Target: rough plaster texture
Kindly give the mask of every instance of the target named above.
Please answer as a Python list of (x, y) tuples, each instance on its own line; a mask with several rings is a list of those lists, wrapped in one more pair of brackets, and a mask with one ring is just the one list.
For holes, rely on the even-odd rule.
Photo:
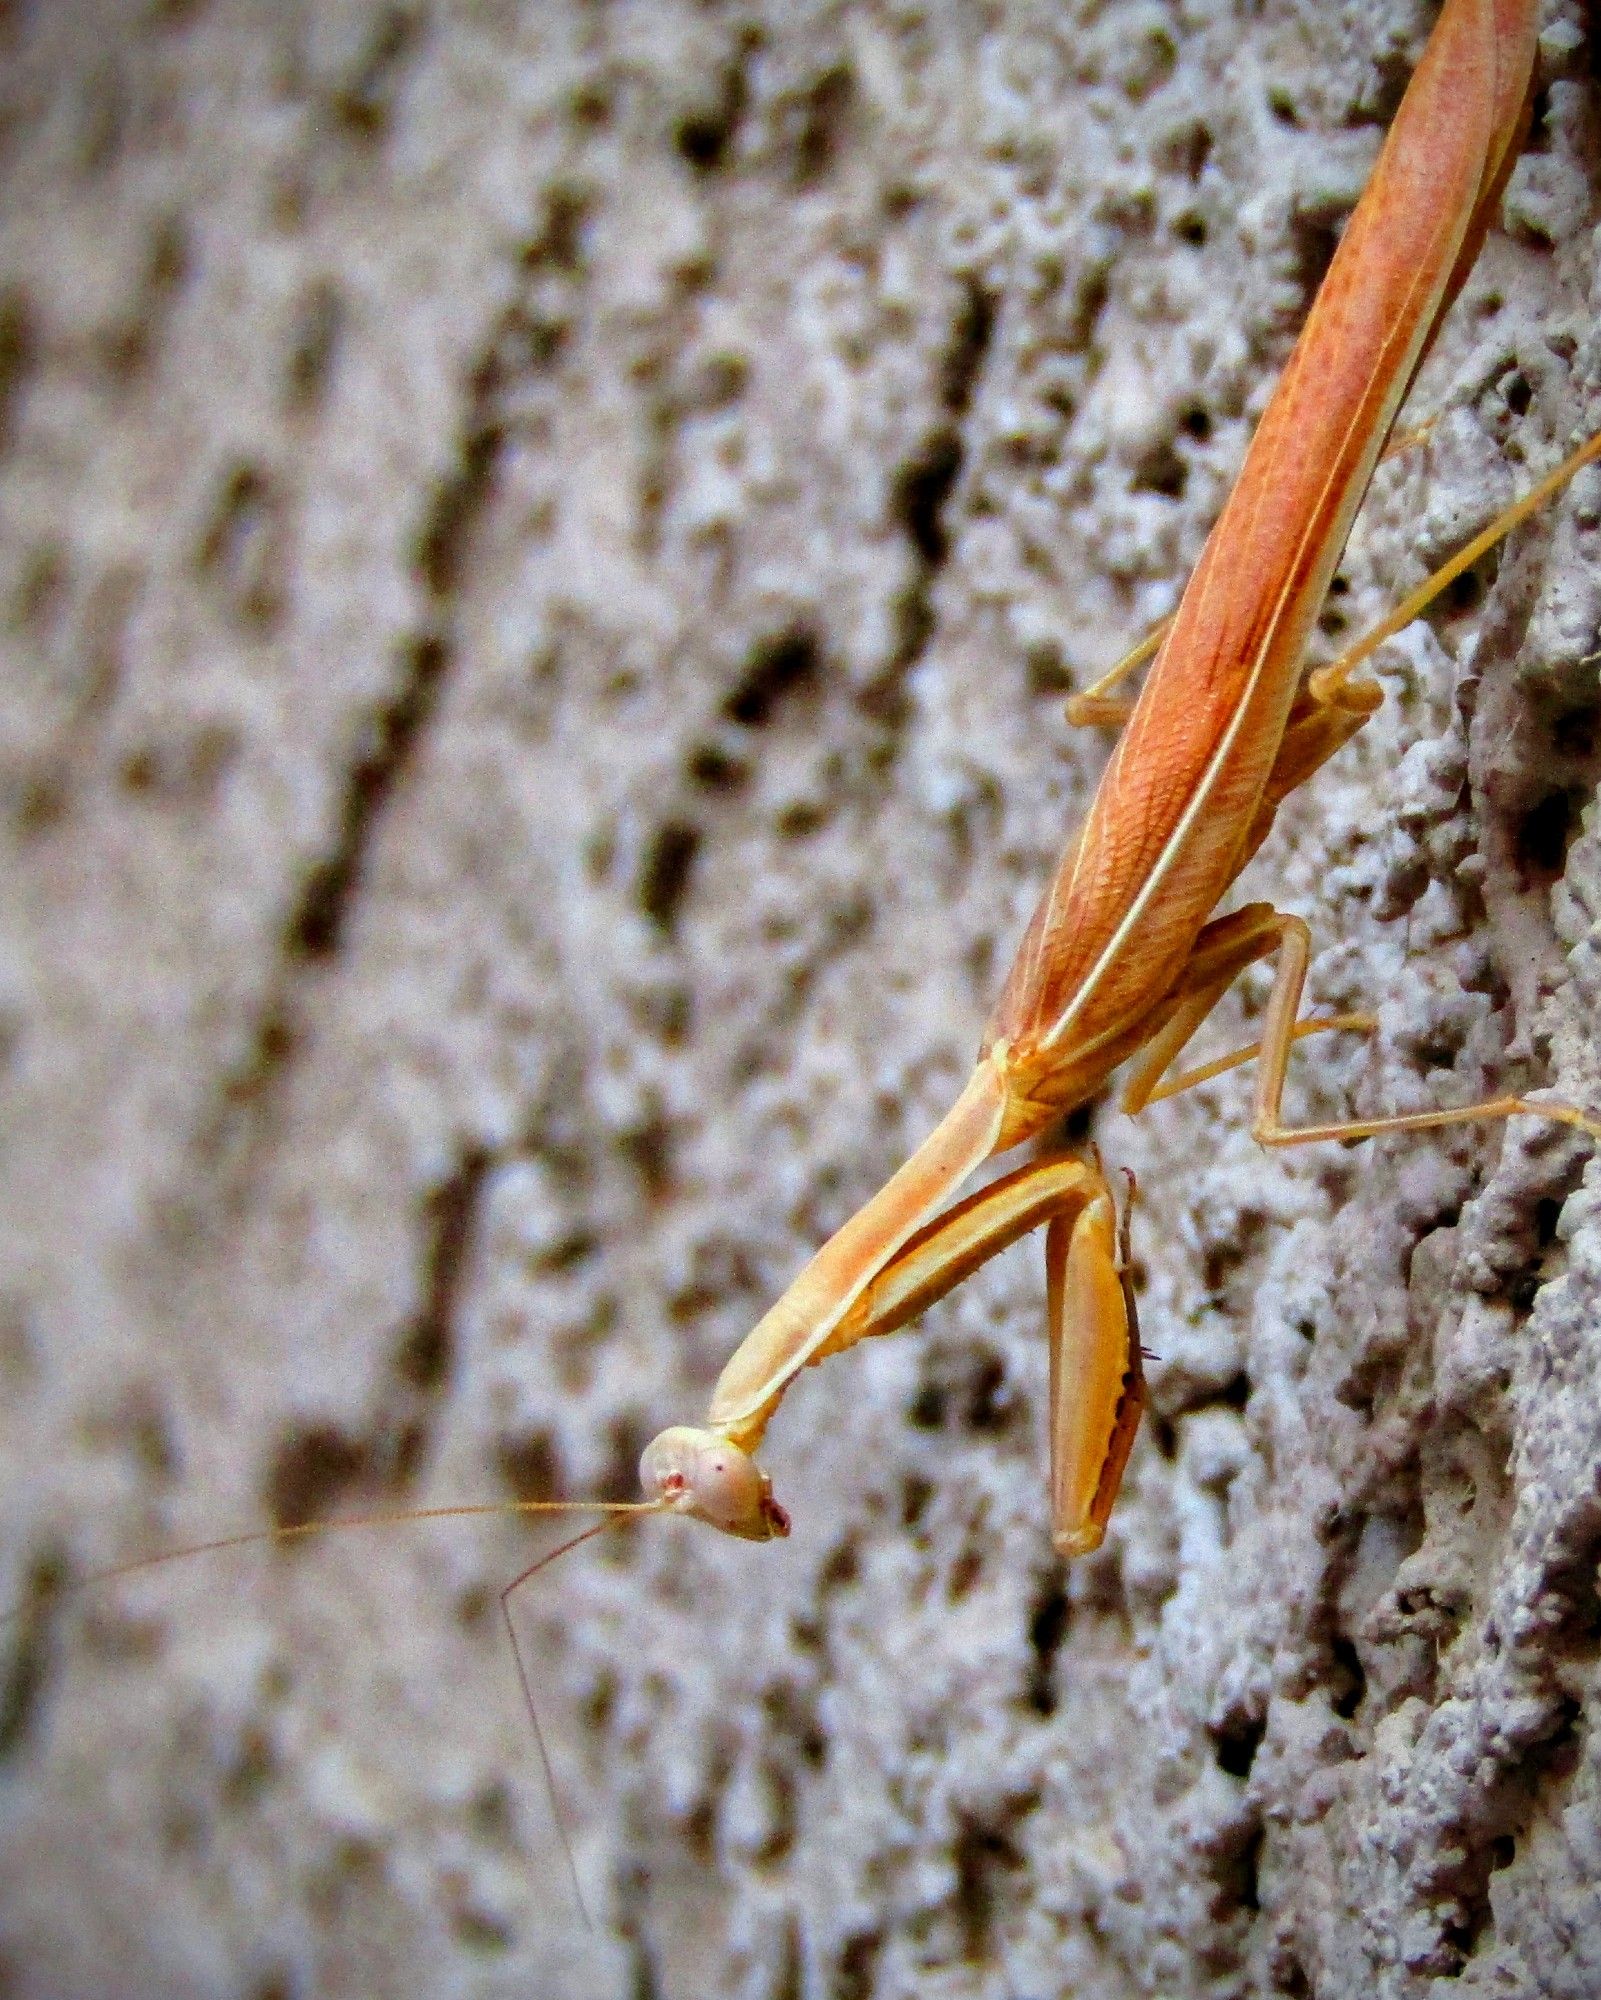
[[(493, 1598), (541, 1544), (518, 1524), (364, 1534), (164, 1570), (60, 1604), (50, 1580), (261, 1519), (502, 1494), (628, 1493), (643, 1439), (699, 1409), (720, 1362), (812, 1245), (880, 1181), (958, 1086), (1014, 939), (1106, 751), (1064, 727), (1060, 697), (1167, 607), (1213, 516), (1428, 24), (1412, 0), (763, 5), (61, 0), (0, 14), (0, 470), (4, 1592), (14, 1602), (0, 1700), (0, 1991), (20, 1996), (633, 1995), (638, 2000), (1593, 1994), (1600, 1991), (1601, 1186), (1582, 1140), (1533, 1123), (1267, 1159), (1247, 1139), (1240, 1076), (1094, 1134), (1135, 1172), (1154, 1409), (1104, 1553), (1064, 1574), (1045, 1538), (1038, 1248), (1021, 1245), (913, 1333), (811, 1375), (774, 1425), (769, 1460), (797, 1532), (765, 1550), (670, 1526), (578, 1554), (517, 1601), (597, 1931), (578, 1926)], [(1308, 1107), (1418, 1106), (1524, 1082), (1601, 1103), (1597, 488), (1592, 478), (1380, 658), (1387, 710), (1290, 810), (1248, 885), (1311, 918), (1320, 1002), (1379, 1007), (1374, 1044), (1314, 1044), (1299, 1069)], [(1327, 625), (1366, 622), (1598, 416), (1593, 96), (1580, 7), (1554, 0), (1535, 143), (1414, 405), (1445, 412), (1428, 446), (1381, 470)]]

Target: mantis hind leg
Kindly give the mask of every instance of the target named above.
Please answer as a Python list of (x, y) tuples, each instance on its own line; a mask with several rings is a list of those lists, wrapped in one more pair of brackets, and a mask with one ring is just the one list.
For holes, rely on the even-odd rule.
[[(1601, 432), (1597, 432), (1420, 584), (1387, 617), (1328, 665), (1311, 671), (1296, 707), (1303, 716), (1314, 710), (1336, 710), (1353, 700), (1366, 703), (1353, 729), (1382, 699), (1373, 683), (1353, 682), (1351, 676), (1384, 643), (1420, 615), (1450, 584), (1541, 507), (1584, 466), (1601, 457)], [(1121, 728), (1132, 712), (1134, 701), (1112, 692), (1136, 669), (1158, 652), (1172, 621), (1170, 617), (1160, 623), (1086, 690), (1069, 698), (1065, 711), (1070, 726)], [(1387, 460), (1426, 440), (1438, 417), (1433, 417), (1392, 441), (1383, 456)], [(1353, 732), (1349, 729), (1291, 783), (1284, 786), (1279, 797), (1304, 779)]]
[[(1125, 1091), (1124, 1108), (1133, 1112), (1258, 1057), (1263, 1059), (1253, 1130), (1264, 1145), (1285, 1145), (1317, 1138), (1358, 1138), (1382, 1131), (1427, 1129), (1459, 1122), (1529, 1113), (1601, 1134), (1597, 1121), (1575, 1107), (1502, 1097), (1475, 1106), (1334, 1126), (1287, 1128), (1281, 1122), (1281, 1098), (1291, 1045), (1307, 1035), (1337, 1029), (1371, 1033), (1375, 1023), (1369, 1014), (1347, 1014), (1310, 1021), (1296, 1020), (1309, 954), (1304, 924), (1257, 904), (1203, 929), (1170, 1018), (1161, 1025)], [(1284, 799), (1342, 747), (1383, 701), (1381, 687), (1356, 671), (1385, 640), (1417, 617), (1442, 590), (1544, 503), (1583, 466), (1601, 456), (1601, 433), (1596, 433), (1434, 573), (1385, 620), (1334, 661), (1308, 675), (1291, 711), (1284, 737), (1237, 865), (1242, 868), (1263, 842)], [(1276, 951), (1281, 964), (1261, 1041), (1163, 1082), (1167, 1070), (1241, 969)]]
[[(1167, 615), (1085, 690), (1069, 697), (1065, 707), (1066, 719), (1071, 727), (1122, 728), (1133, 711), (1133, 699), (1113, 692), (1136, 670), (1156, 655), (1173, 623), (1173, 614)], [(1438, 420), (1438, 412), (1392, 439), (1381, 456), (1381, 463), (1400, 456), (1426, 441)]]
[[(1352, 676), (1383, 642), (1417, 617), (1444, 588), (1551, 498), (1581, 468), (1601, 456), (1601, 435), (1598, 431), (1434, 573), (1386, 619), (1331, 664), (1310, 674), (1296, 705), (1244, 858), (1248, 858), (1264, 836), (1280, 801), (1356, 729), (1382, 698), (1376, 683)], [(1570, 1125), (1601, 1138), (1601, 1120), (1575, 1106), (1508, 1095), (1467, 1106), (1335, 1124), (1289, 1127), (1282, 1122), (1282, 1095), (1291, 1047), (1309, 1026), (1296, 1020), (1310, 955), (1310, 934), (1301, 919), (1278, 914), (1262, 934), (1276, 927), (1279, 964), (1259, 1046), (1146, 1096), (1163, 1095), (1259, 1052), (1261, 1061), (1253, 1115), (1253, 1135), (1264, 1145), (1281, 1146), (1327, 1139), (1355, 1139), (1393, 1131), (1434, 1129), (1458, 1123), (1527, 1114)], [(1322, 749), (1315, 736), (1322, 729), (1329, 745)], [(1298, 717), (1304, 736), (1296, 743)]]
[(1596, 432), (1521, 497), (1495, 517), (1477, 536), (1439, 567), (1371, 631), (1328, 666), (1316, 670), (1308, 677), (1307, 690), (1316, 699), (1337, 698), (1355, 671), (1377, 648), (1420, 615), (1447, 587), (1517, 527), (1546, 504), (1581, 469), (1601, 456), (1601, 433)]
[(1083, 692), (1069, 697), (1065, 712), (1070, 726), (1120, 728), (1127, 720), (1133, 706), (1133, 700), (1112, 693), (1130, 674), (1156, 654), (1173, 622), (1172, 614), (1159, 622), (1151, 631)]
[(1002, 1249), (1042, 1223), (1046, 1224), (1047, 1326), (1050, 1348), (1051, 1513), (1054, 1546), (1065, 1557), (1088, 1553), (1100, 1545), (1146, 1400), (1137, 1319), (1128, 1268), (1126, 1209), (1122, 1219), (1099, 1162), (1052, 1154), (1018, 1169), (961, 1201), (917, 1233), (881, 1271), (816, 1358), (905, 1326)]

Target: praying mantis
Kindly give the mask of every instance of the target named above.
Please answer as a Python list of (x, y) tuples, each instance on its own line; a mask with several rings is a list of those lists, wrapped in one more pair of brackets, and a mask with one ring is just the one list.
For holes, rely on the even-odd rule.
[[(1063, 1557), (1099, 1547), (1144, 1404), (1141, 1346), (1114, 1193), (1098, 1163), (1052, 1157), (1021, 1168), (947, 1210), (952, 1195), (989, 1160), (1045, 1133), (1134, 1061), (1121, 1106), (1130, 1114), (1219, 1070), (1168, 1075), (1184, 1048), (1244, 969), (1271, 955), (1278, 966), (1258, 1050), (1252, 1133), (1265, 1146), (1363, 1138), (1526, 1112), (1601, 1135), (1601, 1121), (1574, 1107), (1503, 1096), (1470, 1106), (1298, 1127), (1284, 1125), (1280, 1107), (1292, 1045), (1307, 1033), (1364, 1025), (1355, 1018), (1297, 1020), (1312, 947), (1307, 923), (1260, 902), (1214, 917), (1217, 904), (1268, 836), (1279, 806), (1361, 727), (1383, 698), (1356, 670), (1391, 626), (1328, 667), (1303, 677), (1302, 658), (1375, 464), (1436, 327), (1471, 268), (1513, 163), (1529, 96), (1538, 8), (1523, 0), (1453, 0), (1442, 16), (1223, 512), (1167, 630), (1089, 811), (1038, 906), (986, 1030), (975, 1072), (944, 1119), (891, 1180), (821, 1249), (727, 1363), (702, 1424), (661, 1432), (641, 1460), (647, 1502), (753, 1541), (787, 1534), (789, 1523), (753, 1455), (788, 1386), (802, 1369), (903, 1325), (1025, 1231), (1047, 1224), (1052, 1539)], [(1601, 450), (1598, 435), (1528, 497), (1533, 506)]]
[[(1100, 1175), (1090, 1163), (1055, 1161), (1049, 1173), (1018, 1184), (989, 1208), (964, 1213), (982, 1232), (982, 1249), (992, 1249), (1015, 1221), (1022, 1227), (1037, 1214), (1030, 1204), (1047, 1196), (1061, 1198), (1037, 1213), (1056, 1237), (1048, 1253), (1059, 1296), (1047, 1307), (1051, 1326), (1059, 1327), (1057, 1381), (1071, 1390), (1075, 1380), (1071, 1349), (1075, 1337), (1083, 1341), (1086, 1362), (1102, 1366), (1099, 1399), (1052, 1401), (1058, 1469), (1052, 1480), (1052, 1512), (1059, 1536), (1068, 1544), (1085, 1546), (1104, 1528), (1119, 1452), (1128, 1437), (1133, 1406), (1125, 1381), (1138, 1357), (1116, 1217), (1120, 1175)], [(805, 1362), (840, 1352), (848, 1334), (857, 1338), (889, 1330), (896, 1312), (922, 1303), (961, 1262), (960, 1250), (922, 1282), (923, 1254), (947, 1259), (954, 1240), (936, 1220), (937, 1237), (919, 1237), (918, 1228), (872, 1272), (844, 1315), (803, 1358), (791, 1351), (775, 1362), (773, 1342), (742, 1352), (759, 1377), (753, 1390), (742, 1386), (729, 1436), (709, 1424), (710, 1438), (670, 1438), (652, 1457), (653, 1500), (658, 1511), (701, 1512), (720, 1526), (755, 1527), (770, 1535), (780, 1518), (758, 1475), (730, 1455), (755, 1445), (754, 1426), (773, 1414), (765, 1399), (776, 1382), (781, 1391)], [(1244, 950), (1248, 939), (1224, 936), (1219, 942), (1224, 957), (1210, 965), (1221, 977), (1230, 949)], [(802, 1345), (832, 1307), (809, 1320)], [(982, 1132), (982, 1117), (973, 1113), (973, 1151)], [(1481, 186), (1478, 205), (1482, 217), (1493, 205)], [(886, 1297), (887, 1291), (905, 1281), (905, 1294)], [(1111, 989), (1103, 985), (1099, 998), (1110, 1005)], [(1053, 1120), (1059, 1107), (1054, 1096), (1048, 1108)], [(1339, 703), (1331, 723), (1341, 727)], [(727, 1409), (713, 1403), (720, 1422)], [(721, 1475), (715, 1462), (727, 1451)], [(1151, 1097), (1161, 1088), (1153, 1075)], [(1201, 988), (1191, 994), (1199, 1008)]]

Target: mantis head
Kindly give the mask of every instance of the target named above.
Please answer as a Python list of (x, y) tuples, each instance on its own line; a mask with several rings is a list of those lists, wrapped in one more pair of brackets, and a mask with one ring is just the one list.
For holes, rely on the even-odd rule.
[(670, 1511), (696, 1518), (733, 1536), (760, 1541), (788, 1536), (790, 1517), (773, 1497), (770, 1480), (746, 1451), (715, 1431), (676, 1425), (660, 1433), (647, 1447), (641, 1459), (640, 1474), (647, 1499)]

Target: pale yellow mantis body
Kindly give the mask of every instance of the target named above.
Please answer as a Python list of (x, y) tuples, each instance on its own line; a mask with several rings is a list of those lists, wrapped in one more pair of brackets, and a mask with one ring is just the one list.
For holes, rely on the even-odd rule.
[[(1111, 1190), (1098, 1164), (1059, 1158), (1024, 1167), (947, 1211), (949, 1198), (992, 1157), (1042, 1135), (1134, 1060), (1121, 1103), (1129, 1113), (1201, 1076), (1167, 1078), (1185, 1045), (1245, 967), (1274, 956), (1278, 969), (1263, 1023), (1252, 1131), (1262, 1145), (1341, 1140), (1530, 1112), (1601, 1134), (1601, 1123), (1572, 1107), (1505, 1096), (1470, 1106), (1302, 1127), (1285, 1126), (1280, 1108), (1291, 1046), (1307, 1030), (1356, 1022), (1297, 1022), (1312, 944), (1306, 922), (1260, 902), (1214, 917), (1216, 905), (1268, 835), (1280, 803), (1360, 729), (1383, 695), (1355, 670), (1392, 624), (1328, 668), (1304, 677), (1302, 659), (1355, 515), (1411, 380), (1487, 231), (1525, 126), (1539, 9), (1527, 0), (1450, 0), (1419, 66), (1224, 511), (1193, 574), (1087, 815), (1040, 903), (991, 1017), (974, 1073), (945, 1118), (892, 1179), (818, 1253), (737, 1350), (716, 1385), (703, 1426), (668, 1429), (646, 1450), (641, 1471), (648, 1499), (743, 1537), (764, 1540), (789, 1526), (752, 1454), (795, 1374), (866, 1337), (899, 1328), (1005, 1244), (1047, 1219), (1052, 1539), (1063, 1556), (1099, 1546), (1144, 1403), (1139, 1338)], [(1601, 448), (1594, 439), (1527, 499), (1530, 506)]]

